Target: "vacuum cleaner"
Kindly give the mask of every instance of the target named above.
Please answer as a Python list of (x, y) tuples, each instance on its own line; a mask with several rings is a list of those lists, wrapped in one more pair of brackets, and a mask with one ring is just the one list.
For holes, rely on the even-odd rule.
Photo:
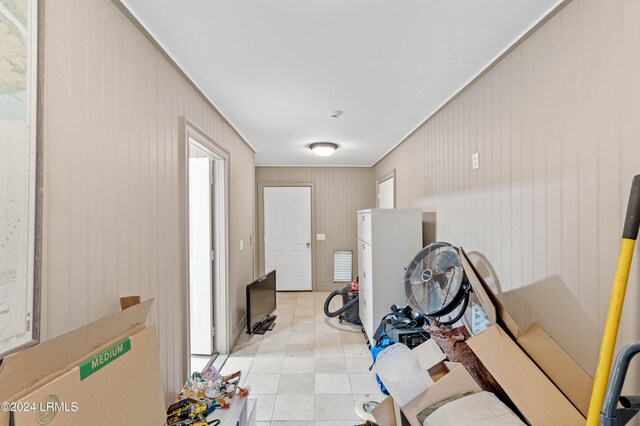
[[(356, 280), (350, 284), (347, 285), (340, 290), (333, 291), (326, 299), (324, 305), (324, 312), (326, 316), (332, 318), (337, 316), (340, 323), (344, 321), (358, 325), (362, 325), (359, 315), (359, 282), (357, 277)], [(341, 294), (343, 306), (334, 312), (329, 312), (329, 306), (332, 299)]]

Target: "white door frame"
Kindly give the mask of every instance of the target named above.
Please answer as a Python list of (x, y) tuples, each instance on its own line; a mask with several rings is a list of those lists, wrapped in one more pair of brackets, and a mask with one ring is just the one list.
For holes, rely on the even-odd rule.
[(395, 167), (394, 169), (378, 178), (376, 181), (376, 206), (378, 209), (380, 205), (379, 200), (379, 188), (380, 184), (391, 178), (395, 179), (394, 180), (393, 185), (393, 208), (397, 208), (396, 201), (397, 197), (396, 192), (397, 185), (396, 178), (396, 172)]
[(213, 246), (216, 258), (214, 277), (215, 286), (213, 290), (214, 300), (214, 326), (216, 330), (214, 338), (214, 349), (220, 354), (229, 354), (230, 348), (231, 326), (229, 304), (229, 282), (228, 278), (229, 262), (229, 178), (230, 156), (229, 152), (218, 144), (202, 130), (187, 118), (183, 118), (182, 148), (179, 152), (181, 169), (181, 225), (182, 231), (181, 246), (182, 260), (181, 264), (184, 314), (183, 319), (183, 333), (185, 337), (182, 343), (184, 358), (182, 367), (185, 380), (190, 374), (190, 310), (189, 305), (190, 297), (189, 262), (189, 221), (188, 206), (189, 146), (192, 142), (200, 149), (208, 153), (218, 161), (215, 179), (215, 202), (217, 206), (217, 214), (214, 224), (214, 239)]
[(264, 187), (310, 187), (311, 195), (311, 269), (312, 291), (315, 291), (317, 285), (314, 274), (315, 268), (315, 187), (314, 182), (286, 182), (258, 181), (256, 194), (257, 200), (257, 213), (258, 244), (256, 244), (258, 251), (258, 275), (262, 275), (266, 272), (265, 267), (264, 227)]

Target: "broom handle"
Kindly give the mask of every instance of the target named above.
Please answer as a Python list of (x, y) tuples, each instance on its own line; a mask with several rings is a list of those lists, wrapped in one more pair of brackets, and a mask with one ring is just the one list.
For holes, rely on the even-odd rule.
[(621, 248), (607, 316), (600, 350), (598, 363), (587, 418), (587, 426), (598, 426), (610, 372), (626, 290), (631, 263), (640, 225), (640, 175), (636, 175), (633, 179), (624, 225)]

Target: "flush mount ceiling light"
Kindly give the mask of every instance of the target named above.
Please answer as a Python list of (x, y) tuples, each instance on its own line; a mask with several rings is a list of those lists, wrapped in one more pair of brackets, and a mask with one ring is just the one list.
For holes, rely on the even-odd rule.
[(323, 157), (329, 156), (329, 155), (333, 154), (338, 147), (338, 145), (334, 143), (324, 142), (317, 143), (313, 143), (308, 146), (316, 155)]

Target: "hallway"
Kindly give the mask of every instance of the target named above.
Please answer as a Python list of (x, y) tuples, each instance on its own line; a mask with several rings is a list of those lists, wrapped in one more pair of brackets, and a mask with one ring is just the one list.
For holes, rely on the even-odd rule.
[[(368, 394), (379, 401), (384, 398), (375, 380), (375, 375), (368, 370), (372, 360), (360, 326), (345, 323), (339, 324), (337, 318), (328, 319), (323, 312), (323, 305), (328, 293), (297, 292), (277, 293), (276, 327), (264, 336), (242, 334), (221, 371), (226, 374), (242, 369), (242, 382), (251, 387), (250, 394), (257, 399), (257, 426), (300, 426), (304, 425), (327, 426), (351, 426), (358, 423), (354, 408), (355, 402)], [(335, 310), (341, 303), (338, 296), (332, 302), (331, 310)]]

